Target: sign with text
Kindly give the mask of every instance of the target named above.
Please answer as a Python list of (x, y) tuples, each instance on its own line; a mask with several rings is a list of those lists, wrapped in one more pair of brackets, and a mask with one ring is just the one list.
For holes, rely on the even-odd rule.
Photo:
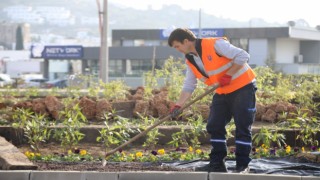
[[(224, 35), (224, 29), (190, 29), (198, 38), (213, 37), (223, 37)], [(161, 39), (167, 39), (170, 35), (171, 33), (174, 29), (165, 29), (161, 31)], [(201, 36), (198, 35), (200, 34)]]
[(31, 47), (31, 58), (35, 58), (54, 59), (81, 59), (83, 56), (83, 47), (81, 46), (47, 46), (35, 45)]

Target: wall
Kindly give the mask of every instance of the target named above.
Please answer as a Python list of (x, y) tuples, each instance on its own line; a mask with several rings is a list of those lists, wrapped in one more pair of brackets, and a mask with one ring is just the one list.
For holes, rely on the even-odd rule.
[(10, 62), (6, 62), (6, 74), (8, 74), (12, 77), (17, 77), (22, 74), (29, 73), (42, 74), (41, 69), (41, 62), (39, 61), (8, 61)]
[(267, 39), (249, 39), (249, 51), (250, 57), (249, 64), (254, 64), (258, 66), (263, 66), (265, 65), (265, 61), (267, 58)]
[(300, 46), (299, 40), (284, 38), (280, 38), (276, 40), (276, 53), (275, 58), (277, 63), (294, 63), (294, 56), (299, 55), (300, 53), (299, 44)]
[(301, 49), (301, 53), (303, 56), (303, 63), (320, 63), (320, 42), (318, 41), (301, 41), (300, 47)]

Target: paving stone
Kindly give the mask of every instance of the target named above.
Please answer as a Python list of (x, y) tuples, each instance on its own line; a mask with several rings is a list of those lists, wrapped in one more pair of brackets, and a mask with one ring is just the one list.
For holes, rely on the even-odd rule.
[(209, 180), (276, 180), (301, 180), (301, 176), (297, 176), (281, 175), (275, 175), (257, 174), (250, 174), (228, 173), (210, 173), (209, 176)]
[(204, 172), (193, 172), (189, 173), (187, 172), (124, 172), (119, 174), (119, 180), (196, 180), (208, 180), (208, 173)]
[(0, 137), (0, 168), (4, 170), (33, 170), (37, 169), (37, 166), (32, 163), (24, 154), (19, 151), (19, 149), (7, 141), (2, 137)]
[(32, 171), (9, 171), (5, 170), (7, 171), (0, 170), (0, 180), (29, 180), (29, 176), (31, 172)]
[(31, 173), (30, 180), (118, 180), (118, 173), (112, 172), (98, 172), (72, 171), (34, 171)]
[(30, 180), (86, 180), (85, 173), (82, 173), (78, 171), (34, 171), (32, 172), (31, 173)]

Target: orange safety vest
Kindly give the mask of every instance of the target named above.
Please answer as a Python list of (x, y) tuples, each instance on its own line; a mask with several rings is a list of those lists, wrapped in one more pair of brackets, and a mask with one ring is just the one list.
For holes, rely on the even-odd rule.
[[(224, 75), (232, 65), (233, 61), (225, 57), (218, 56), (214, 49), (214, 45), (217, 39), (222, 39), (220, 38), (205, 38), (207, 39), (202, 39), (201, 43), (202, 53), (202, 57), (201, 57), (204, 67), (205, 71), (208, 76), (208, 78), (202, 75), (192, 63), (188, 60), (186, 60), (187, 65), (189, 65), (195, 76), (209, 86), (211, 86), (218, 83), (218, 79)], [(223, 87), (219, 87), (216, 89), (216, 93), (221, 94), (227, 94), (237, 90), (250, 83), (255, 79), (255, 75), (253, 71), (246, 62), (241, 69), (236, 73), (232, 77), (230, 84)]]

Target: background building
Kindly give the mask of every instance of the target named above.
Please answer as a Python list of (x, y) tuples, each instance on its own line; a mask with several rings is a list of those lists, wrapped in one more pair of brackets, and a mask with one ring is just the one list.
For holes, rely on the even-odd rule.
[[(199, 37), (217, 37), (226, 36), (233, 45), (240, 47), (249, 52), (251, 57), (249, 63), (252, 67), (261, 66), (271, 66), (276, 70), (290, 74), (302, 74), (306, 73), (313, 74), (320, 74), (320, 31), (312, 28), (301, 28), (289, 26), (290, 27), (260, 28), (231, 28), (209, 29), (190, 29)], [(184, 57), (178, 53), (174, 53), (172, 48), (168, 47), (167, 43), (167, 39), (171, 31), (170, 29), (155, 29), (153, 30), (112, 30), (112, 46), (110, 49), (110, 63), (111, 75), (114, 71), (131, 72), (123, 69), (127, 66), (128, 60), (133, 60), (131, 63), (131, 68), (135, 69), (134, 65), (143, 62), (149, 63), (152, 58), (152, 49), (156, 49), (155, 59), (161, 67), (161, 53), (178, 58)]]
[[(252, 67), (263, 66), (269, 66), (278, 71), (288, 74), (320, 74), (320, 33), (317, 29), (291, 27), (257, 28), (242, 28), (190, 29), (199, 37), (219, 37), (226, 36), (233, 45), (240, 47), (249, 52), (251, 57), (249, 63)], [(109, 47), (109, 81), (120, 79), (124, 81), (130, 86), (135, 87), (144, 85), (142, 76), (145, 72), (150, 71), (154, 67), (158, 69), (162, 68), (166, 60), (171, 57), (178, 59), (184, 60), (184, 55), (167, 45), (167, 41), (172, 29), (142, 29), (138, 30), (113, 30), (111, 47)], [(79, 45), (47, 45), (39, 44), (40, 46), (33, 45), (30, 49), (30, 60), (41, 62), (39, 69), (45, 78), (52, 79), (59, 78), (74, 74), (90, 74), (99, 77), (100, 64), (99, 60), (100, 52), (100, 47), (86, 47)], [(13, 59), (2, 53), (1, 58), (3, 62)], [(3, 66), (3, 71), (10, 70)]]
[(16, 23), (9, 23), (3, 22), (5, 23), (0, 23), (0, 35), (1, 33), (0, 40), (0, 50), (15, 50), (16, 48), (17, 33), (18, 27), (21, 27), (21, 29), (23, 40), (24, 47), (27, 47), (30, 42), (30, 26), (29, 24), (21, 23), (22, 24)]

